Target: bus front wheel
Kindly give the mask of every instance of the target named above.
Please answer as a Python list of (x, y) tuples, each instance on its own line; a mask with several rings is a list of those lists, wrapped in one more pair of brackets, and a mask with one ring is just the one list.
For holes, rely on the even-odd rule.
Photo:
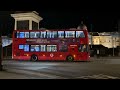
[(74, 60), (73, 56), (69, 55), (71, 56), (67, 56), (67, 61), (74, 61)]
[(31, 57), (31, 61), (38, 61), (38, 56), (36, 55), (32, 55)]

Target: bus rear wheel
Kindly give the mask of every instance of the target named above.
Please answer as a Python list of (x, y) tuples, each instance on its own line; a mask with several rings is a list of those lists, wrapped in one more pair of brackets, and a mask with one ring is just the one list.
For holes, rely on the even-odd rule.
[(71, 56), (67, 56), (67, 61), (74, 61), (74, 60), (73, 56), (69, 55)]
[(31, 57), (31, 61), (35, 61), (33, 62), (38, 61), (38, 56), (36, 55), (32, 55)]

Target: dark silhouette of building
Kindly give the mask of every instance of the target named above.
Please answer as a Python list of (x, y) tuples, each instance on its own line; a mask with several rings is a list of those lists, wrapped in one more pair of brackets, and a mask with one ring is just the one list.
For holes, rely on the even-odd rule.
[(87, 27), (83, 22), (82, 20), (81, 23), (77, 28), (78, 29), (86, 29), (87, 31)]
[[(92, 49), (90, 44), (90, 55), (91, 57), (95, 56), (93, 57), (102, 56), (108, 56), (108, 51), (109, 49), (108, 48), (103, 46), (104, 45), (92, 45)], [(98, 54), (98, 52), (99, 52), (99, 53)]]

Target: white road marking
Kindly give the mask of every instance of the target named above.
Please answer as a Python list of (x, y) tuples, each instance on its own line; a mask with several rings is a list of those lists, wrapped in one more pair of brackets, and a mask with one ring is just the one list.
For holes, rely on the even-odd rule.
[(107, 75), (101, 74), (97, 74), (99, 75), (91, 75), (78, 77), (76, 78), (80, 79), (119, 79), (119, 77), (116, 77)]
[(36, 76), (43, 79), (58, 79), (56, 78), (61, 79), (66, 79), (66, 78), (56, 75), (47, 74), (47, 73), (36, 72), (24, 70), (14, 69), (11, 69), (7, 70), (7, 72), (11, 72), (21, 74), (25, 74), (29, 76), (30, 75), (34, 76), (32, 77), (36, 77)]

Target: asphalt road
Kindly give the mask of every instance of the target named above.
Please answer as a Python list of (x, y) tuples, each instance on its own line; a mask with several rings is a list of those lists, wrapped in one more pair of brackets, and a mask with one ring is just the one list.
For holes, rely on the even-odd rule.
[(18, 79), (36, 79), (120, 79), (120, 59), (109, 59), (106, 58), (102, 59), (94, 59), (89, 62), (55, 62), (51, 61), (51, 62), (46, 61), (44, 62), (45, 61), (40, 62), (42, 61), (37, 62), (23, 61), (5, 60), (3, 61), (4, 69), (7, 71), (5, 72), (14, 73), (19, 75), (23, 75), (25, 77), (18, 77)]

